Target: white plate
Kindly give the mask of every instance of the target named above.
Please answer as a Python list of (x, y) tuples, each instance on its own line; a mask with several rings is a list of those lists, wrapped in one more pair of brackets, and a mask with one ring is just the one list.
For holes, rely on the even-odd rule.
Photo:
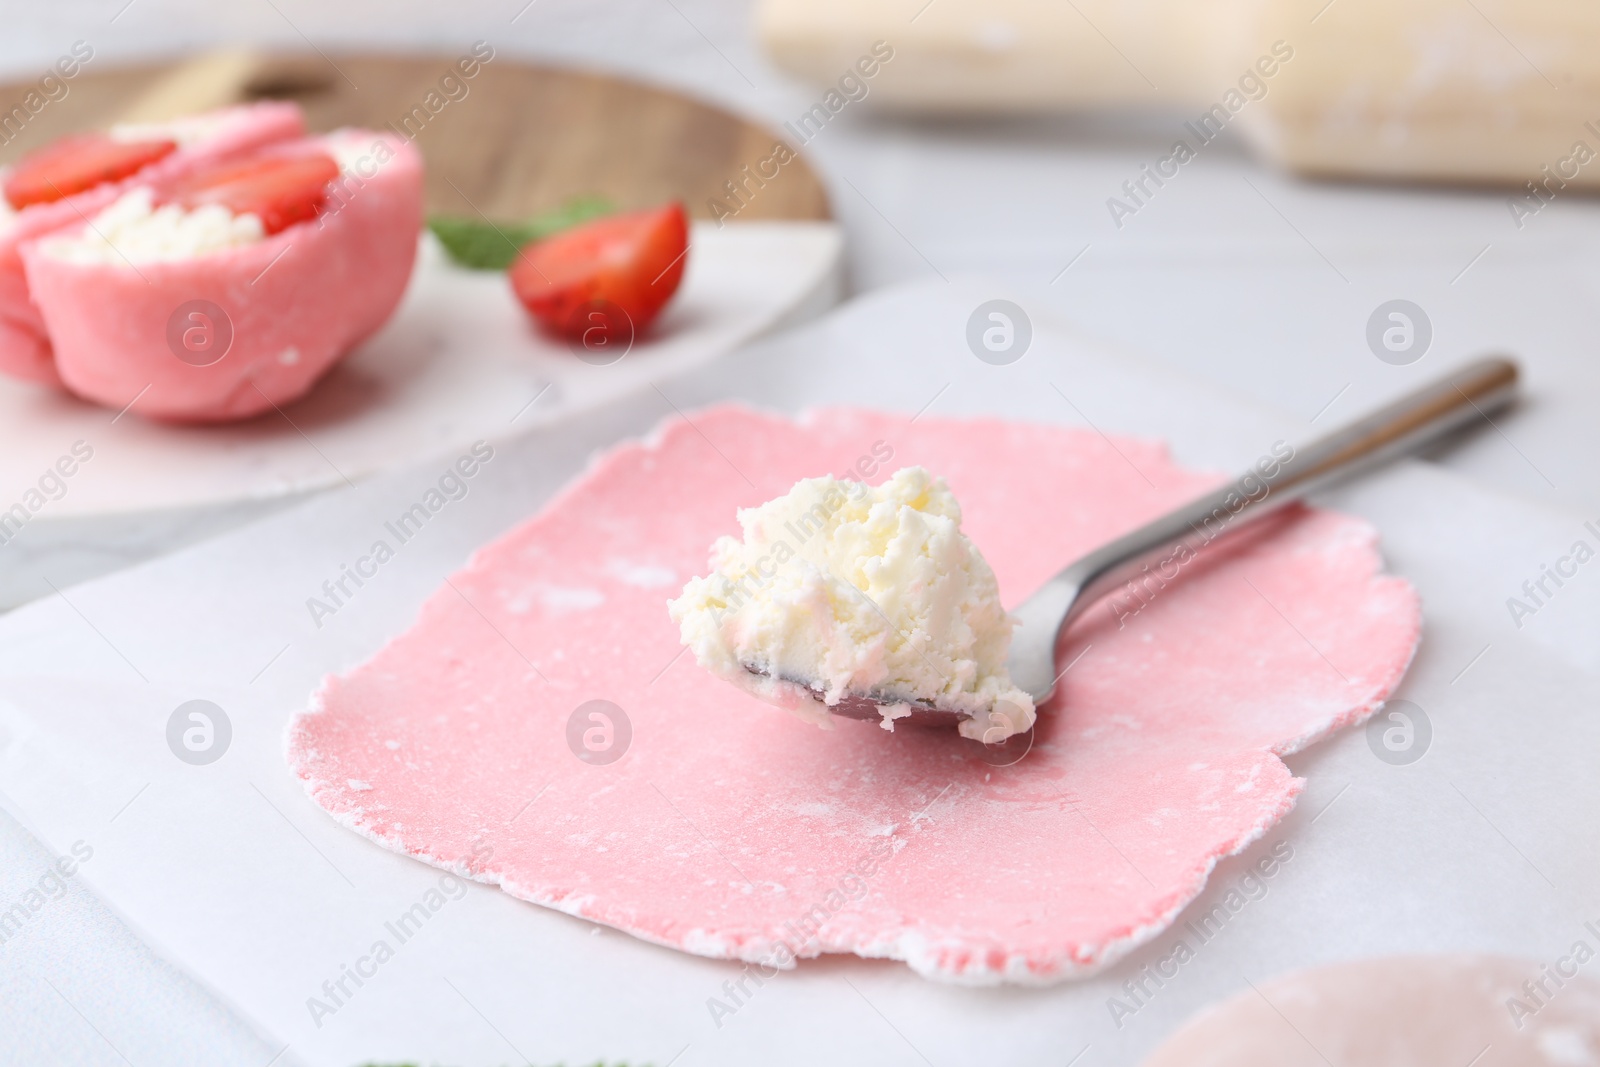
[[(817, 315), (838, 300), (842, 237), (832, 223), (785, 222), (694, 226), (682, 290), (652, 330), (616, 363), (596, 366), (535, 329), (501, 273), (468, 271), (451, 265), (431, 236), (424, 236), (417, 269), (403, 303), (392, 320), (301, 401), (278, 413), (223, 426), (176, 426), (140, 419), (137, 404), (124, 415), (20, 382), (0, 381), (0, 513), (20, 504), (32, 511), (19, 536), (0, 528), (0, 607), (13, 605), (76, 581), (238, 524), (297, 496), (454, 450), (477, 439), (501, 438), (588, 411), (714, 358), (764, 332)], [(42, 476), (79, 441), (94, 452), (53, 494), (32, 494)]]

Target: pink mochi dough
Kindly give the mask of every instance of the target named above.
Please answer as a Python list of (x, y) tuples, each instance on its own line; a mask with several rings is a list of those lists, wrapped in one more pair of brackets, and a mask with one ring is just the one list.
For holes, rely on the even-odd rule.
[(25, 244), (66, 228), (80, 226), (132, 188), (188, 175), (201, 167), (237, 158), (268, 144), (304, 136), (304, 119), (300, 108), (292, 103), (264, 102), (222, 109), (218, 114), (227, 117), (215, 135), (179, 149), (122, 181), (106, 183), (51, 203), (31, 205), (18, 212), (9, 225), (0, 229), (0, 373), (24, 380), (60, 387), (62, 382), (57, 372), (45, 324), (29, 295), (21, 251)]
[[(667, 424), (650, 441), (614, 447), (540, 513), (480, 551), (425, 603), (416, 622), (363, 666), (328, 680), (286, 730), (287, 761), (314, 801), (342, 824), (388, 848), (501, 887), (514, 896), (694, 954), (783, 966), (828, 952), (902, 960), (925, 976), (967, 983), (1045, 983), (1095, 971), (1160, 933), (1201, 890), (1214, 863), (1252, 843), (1291, 809), (1302, 787), (1280, 758), (1373, 713), (1401, 680), (1420, 636), (1420, 602), (1407, 581), (1381, 574), (1374, 529), (1354, 517), (1297, 507), (1204, 552), (1134, 615), (1096, 606), (1065, 635), (1057, 656), (1069, 670), (1041, 712), (1031, 749), (997, 754), (948, 732), (844, 721), (822, 731), (711, 676), (683, 651), (665, 605), (689, 576), (705, 573), (712, 539), (739, 532), (734, 512), (783, 494), (798, 478), (857, 471), (871, 483), (914, 463), (945, 477), (964, 509), (963, 527), (993, 566), (1004, 602), (1013, 606), (1077, 556), (1219, 483), (1216, 476), (1176, 467), (1161, 444), (1051, 426), (824, 408), (797, 420), (722, 405)], [(612, 763), (593, 758), (623, 745), (622, 716), (592, 719), (594, 699), (620, 707), (632, 739)]]
[[(1331, 1063), (1369, 1067), (1581, 1067), (1600, 1063), (1600, 983), (1583, 974), (1555, 975), (1549, 965), (1507, 957), (1467, 954), (1354, 960), (1292, 973), (1260, 983), (1198, 1013), (1143, 1063), (1141, 1067), (1323, 1067)], [(1588, 957), (1579, 955), (1574, 972)]]
[[(388, 320), (403, 295), (413, 267), (423, 211), (423, 168), (420, 154), (408, 140), (391, 134), (346, 130), (335, 136), (388, 147), (389, 159), (367, 165), (370, 177), (344, 172), (318, 218), (295, 224), (258, 242), (188, 259), (145, 263), (75, 263), (49, 253), (47, 244), (35, 243), (23, 248), (28, 282), (54, 344), (56, 364), (65, 387), (79, 396), (118, 410), (138, 398), (136, 412), (160, 420), (205, 422), (243, 419), (300, 398), (352, 348)], [(177, 357), (169, 337), (170, 321), (191, 301), (207, 301), (222, 309), (231, 325), (232, 343), (221, 360), (199, 367)], [(328, 138), (274, 145), (268, 152), (290, 154), (327, 146)]]

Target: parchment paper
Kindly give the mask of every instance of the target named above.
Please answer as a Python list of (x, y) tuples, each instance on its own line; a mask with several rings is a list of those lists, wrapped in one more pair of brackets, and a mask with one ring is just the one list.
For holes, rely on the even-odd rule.
[[(1172, 931), (1101, 977), (1041, 990), (974, 990), (931, 984), (896, 965), (824, 960), (744, 991), (733, 1014), (714, 1023), (707, 999), (731, 1003), (741, 969), (660, 949), (475, 885), (446, 903), (331, 1015), (314, 1024), (306, 1002), (385, 935), (385, 925), (439, 886), (440, 872), (386, 852), (338, 827), (305, 799), (280, 758), (282, 726), (324, 673), (358, 663), (404, 626), (424, 596), (479, 543), (530, 513), (605, 443), (707, 400), (733, 395), (788, 411), (813, 403), (866, 403), (904, 411), (984, 412), (1169, 438), (1184, 463), (1242, 469), (1279, 438), (1304, 442), (1325, 426), (1288, 425), (1132, 357), (1081, 341), (1030, 294), (965, 281), (903, 287), (860, 300), (811, 328), (740, 353), (571, 425), (497, 443), (494, 461), (318, 630), (304, 602), (437, 481), (453, 454), (324, 497), (239, 532), (29, 606), (0, 621), (0, 783), (14, 812), (58, 852), (83, 839), (95, 848), (79, 874), (153, 944), (290, 1048), (279, 1061), (342, 1066), (371, 1059), (464, 1064), (613, 1060), (679, 1064), (945, 1062), (1132, 1064), (1198, 1006), (1288, 967), (1385, 952), (1476, 949), (1554, 960), (1600, 915), (1592, 894), (1600, 864), (1591, 822), (1600, 794), (1591, 765), (1599, 748), (1600, 562), (1587, 562), (1517, 628), (1504, 602), (1580, 539), (1600, 547), (1583, 520), (1489, 493), (1425, 464), (1405, 463), (1322, 500), (1376, 522), (1390, 567), (1420, 587), (1426, 611), (1424, 643), (1400, 696), (1425, 712), (1432, 735), (1420, 760), (1403, 766), (1380, 759), (1364, 732), (1347, 733), (1289, 762), (1310, 781), (1298, 810), (1247, 854), (1222, 864), (1207, 891)], [(1009, 367), (981, 363), (966, 346), (967, 318), (979, 303), (999, 296), (1033, 310), (1031, 348)], [(173, 757), (164, 732), (174, 708), (192, 698), (216, 701), (232, 721), (232, 745), (217, 763), (193, 767)], [(1288, 853), (1268, 879), (1244, 876), (1273, 849)], [(1191, 952), (1159, 986), (1144, 969), (1167, 970), (1180, 937)]]

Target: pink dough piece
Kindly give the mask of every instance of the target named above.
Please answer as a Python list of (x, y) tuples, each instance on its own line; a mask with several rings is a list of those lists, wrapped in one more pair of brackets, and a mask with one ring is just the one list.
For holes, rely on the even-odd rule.
[(1600, 984), (1579, 971), (1593, 953), (1597, 931), (1591, 924), (1573, 950), (1549, 963), (1476, 955), (1413, 956), (1351, 962), (1299, 972), (1264, 982), (1198, 1014), (1144, 1063), (1143, 1067), (1324, 1067), (1329, 1063), (1370, 1067), (1579, 1067), (1600, 1063)]
[[(27, 280), (50, 334), (61, 379), (70, 391), (111, 408), (121, 408), (138, 397), (136, 412), (152, 418), (181, 421), (218, 421), (245, 418), (301, 397), (351, 348), (377, 329), (399, 304), (412, 270), (422, 216), (422, 161), (411, 142), (391, 134), (346, 130), (337, 136), (386, 145), (394, 155), (365, 178), (342, 176), (343, 190), (316, 220), (298, 223), (257, 243), (180, 261), (82, 264), (51, 256), (40, 242), (24, 247)], [(199, 367), (178, 359), (168, 341), (169, 322), (180, 306), (200, 299), (224, 309), (232, 328), (232, 345), (220, 361)], [(327, 138), (273, 145), (269, 152), (289, 154), (322, 147)]]
[[(683, 656), (664, 602), (704, 567), (714, 537), (737, 532), (735, 509), (772, 499), (803, 477), (858, 470), (872, 483), (915, 463), (945, 477), (965, 510), (963, 526), (993, 566), (1004, 602), (1014, 604), (1077, 556), (1217, 483), (1216, 477), (1175, 467), (1159, 444), (1058, 427), (823, 409), (800, 421), (720, 406), (666, 425), (654, 441), (616, 447), (541, 513), (480, 552), (425, 604), (415, 625), (362, 667), (330, 680), (287, 731), (287, 760), (314, 800), (343, 824), (390, 848), (500, 886), (513, 895), (697, 954), (792, 966), (792, 957), (834, 952), (904, 960), (923, 975), (970, 982), (1045, 982), (1088, 972), (1158, 934), (1200, 890), (1215, 861), (1248, 845), (1290, 809), (1302, 785), (1278, 758), (1371, 713), (1399, 682), (1419, 638), (1419, 602), (1408, 582), (1380, 574), (1375, 531), (1361, 520), (1294, 508), (1242, 543), (1211, 548), (1123, 628), (1103, 605), (1072, 628), (1058, 654), (1063, 666), (1081, 655), (1041, 714), (1032, 751), (1012, 766), (991, 766), (981, 746), (947, 733), (843, 721), (827, 732), (741, 693)], [(603, 766), (579, 760), (567, 743), (569, 716), (587, 700), (613, 701), (632, 721), (631, 748)]]
[(132, 188), (187, 175), (202, 166), (235, 158), (268, 144), (303, 136), (305, 123), (300, 108), (292, 103), (264, 102), (227, 108), (215, 114), (228, 116), (215, 135), (179, 149), (121, 182), (107, 183), (52, 203), (31, 205), (17, 214), (8, 227), (0, 228), (0, 372), (21, 379), (59, 387), (62, 383), (54, 362), (46, 327), (29, 294), (20, 250), (28, 243), (60, 230), (80, 225)]

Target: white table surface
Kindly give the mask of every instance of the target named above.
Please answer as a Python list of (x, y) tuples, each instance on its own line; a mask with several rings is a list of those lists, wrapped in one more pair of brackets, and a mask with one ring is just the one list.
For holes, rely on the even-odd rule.
[[(1506, 508), (1522, 496), (1591, 519), (1600, 513), (1600, 474), (1594, 461), (1600, 374), (1591, 356), (1600, 206), (1575, 198), (1560, 201), (1519, 232), (1497, 194), (1413, 192), (1295, 182), (1249, 161), (1235, 144), (1217, 144), (1120, 232), (1111, 225), (1103, 201), (1168, 143), (1178, 119), (901, 121), (862, 110), (846, 112), (805, 150), (834, 189), (835, 209), (849, 234), (851, 281), (861, 291), (910, 278), (985, 274), (1050, 286), (1060, 309), (1087, 331), (1151, 355), (1285, 415), (1333, 421), (1415, 381), (1443, 358), (1484, 348), (1512, 349), (1528, 368), (1529, 401), (1441, 461), (1507, 493)], [(775, 123), (808, 107), (816, 93), (772, 70), (753, 48), (745, 3), (661, 0), (470, 3), (314, 3), (304, 0), (218, 5), (143, 0), (75, 1), (11, 11), (0, 47), (0, 68), (28, 78), (78, 38), (91, 41), (105, 64), (244, 39), (292, 48), (388, 47), (447, 51), (483, 37), (512, 54), (610, 69), (685, 89)], [(149, 952), (77, 885), (26, 936), (0, 946), (0, 1062), (266, 1064), (277, 1052)], [(1410, 368), (1381, 364), (1364, 346), (1365, 319), (1377, 304), (1399, 296), (1427, 308), (1436, 329), (1434, 353)], [(6, 900), (41, 867), (36, 843), (7, 819), (0, 837)], [(119, 1053), (97, 1031), (116, 1019)], [(77, 990), (69, 1004), (42, 981)]]

